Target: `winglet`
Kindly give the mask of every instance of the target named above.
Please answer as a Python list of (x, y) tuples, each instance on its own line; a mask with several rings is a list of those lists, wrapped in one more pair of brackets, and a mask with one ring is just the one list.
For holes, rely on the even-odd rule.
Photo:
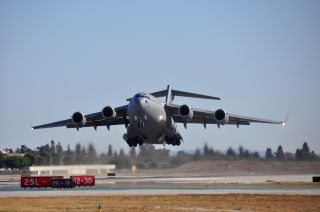
[(288, 122), (289, 112), (288, 112), (285, 119), (282, 123), (282, 126), (286, 126)]

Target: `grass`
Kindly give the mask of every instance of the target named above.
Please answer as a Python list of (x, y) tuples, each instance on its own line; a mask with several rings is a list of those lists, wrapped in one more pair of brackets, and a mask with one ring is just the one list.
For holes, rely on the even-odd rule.
[(268, 195), (234, 194), (226, 194), (224, 195), (168, 195), (128, 196), (97, 196), (65, 197), (20, 197), (0, 198), (0, 211), (23, 211), (27, 212), (50, 211), (98, 211), (98, 205), (100, 202), (104, 205), (102, 211), (177, 211), (264, 211), (320, 211), (320, 196), (288, 195)]

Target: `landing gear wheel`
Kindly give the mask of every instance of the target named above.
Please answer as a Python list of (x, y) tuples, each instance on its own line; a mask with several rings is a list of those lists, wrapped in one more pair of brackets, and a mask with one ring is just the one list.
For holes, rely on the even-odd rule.
[(128, 146), (131, 147), (133, 146), (132, 141), (132, 139), (128, 139), (127, 142)]

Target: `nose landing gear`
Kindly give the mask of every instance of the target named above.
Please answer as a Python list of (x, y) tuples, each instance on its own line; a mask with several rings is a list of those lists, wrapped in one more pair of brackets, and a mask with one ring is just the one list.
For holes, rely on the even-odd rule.
[(144, 121), (147, 120), (147, 116), (143, 116), (141, 117), (135, 116), (134, 118), (137, 124), (137, 128), (144, 128), (145, 124)]
[(137, 127), (140, 128), (144, 128), (144, 122), (141, 120), (139, 120), (138, 124), (137, 122)]

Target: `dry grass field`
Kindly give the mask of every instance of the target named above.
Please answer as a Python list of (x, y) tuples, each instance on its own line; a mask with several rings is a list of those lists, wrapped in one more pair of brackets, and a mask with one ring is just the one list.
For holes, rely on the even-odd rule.
[(100, 201), (103, 205), (102, 211), (191, 211), (320, 211), (320, 196), (279, 195), (258, 195), (236, 194), (228, 194), (224, 195), (188, 195), (148, 196), (110, 196), (66, 197), (20, 197), (0, 198), (0, 211), (28, 211), (32, 212), (43, 211), (98, 211), (98, 205)]

